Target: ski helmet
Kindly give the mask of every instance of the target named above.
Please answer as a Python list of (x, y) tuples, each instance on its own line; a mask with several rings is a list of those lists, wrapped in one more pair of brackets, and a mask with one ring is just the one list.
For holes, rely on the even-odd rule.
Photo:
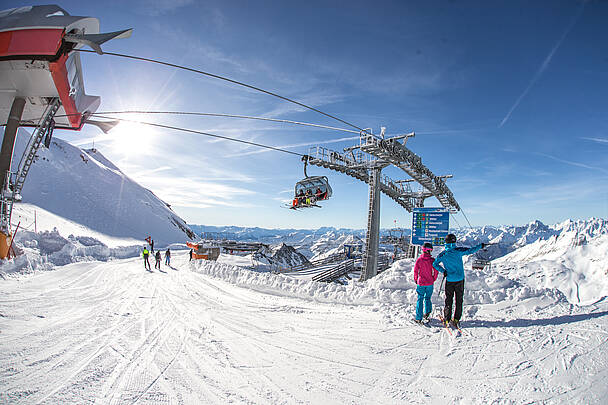
[(422, 250), (425, 251), (429, 251), (429, 252), (433, 250), (433, 245), (431, 243), (427, 242), (423, 244)]
[(456, 243), (456, 236), (453, 234), (448, 234), (445, 239), (445, 243)]

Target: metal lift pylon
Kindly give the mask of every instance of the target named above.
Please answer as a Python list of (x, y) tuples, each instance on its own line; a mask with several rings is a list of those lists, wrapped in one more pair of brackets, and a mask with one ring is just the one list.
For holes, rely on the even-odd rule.
[[(416, 136), (412, 133), (386, 138), (383, 127), (380, 136), (375, 135), (368, 129), (361, 132), (359, 145), (346, 148), (341, 152), (334, 151), (321, 146), (313, 147), (309, 150), (308, 163), (333, 170), (350, 176), (369, 184), (369, 202), (365, 253), (360, 281), (366, 281), (378, 273), (380, 208), (380, 194), (383, 193), (411, 213), (415, 207), (424, 207), (425, 198), (435, 197), (443, 207), (455, 213), (461, 209), (445, 183), (445, 179), (452, 176), (437, 176), (423, 164), (421, 158), (405, 146), (407, 139)], [(382, 174), (382, 169), (392, 164), (411, 177), (405, 180), (394, 180)], [(410, 184), (415, 182), (421, 186), (421, 190), (413, 191)]]

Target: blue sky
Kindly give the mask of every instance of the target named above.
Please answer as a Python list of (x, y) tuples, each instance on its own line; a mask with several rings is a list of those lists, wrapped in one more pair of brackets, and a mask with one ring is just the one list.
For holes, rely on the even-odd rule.
[[(608, 14), (607, 1), (374, 1), (275, 2), (159, 0), (153, 1), (60, 2), (70, 14), (98, 17), (103, 32), (133, 27), (133, 37), (105, 43), (104, 50), (154, 58), (230, 77), (300, 101), (378, 133), (383, 125), (389, 134), (417, 132), (407, 144), (435, 174), (454, 174), (448, 184), (473, 225), (523, 224), (538, 219), (548, 224), (571, 218), (608, 217)], [(251, 153), (258, 149), (184, 133), (124, 125), (108, 136), (90, 127), (79, 133), (57, 131), (55, 135), (85, 148), (94, 145), (132, 178), (154, 191), (188, 222), (193, 224), (307, 228), (326, 226), (364, 228), (367, 216), (367, 185), (321, 168), (309, 168), (309, 175), (327, 175), (335, 194), (321, 209), (294, 211), (280, 207), (304, 172), (298, 157), (274, 152)], [(272, 97), (192, 73), (113, 57), (88, 54), (82, 56), (87, 93), (103, 97), (100, 111), (127, 110), (171, 110), (252, 115), (344, 126), (327, 118)], [(338, 151), (356, 141), (335, 141), (354, 134), (262, 122), (201, 117), (147, 116), (139, 119), (225, 135), (276, 146), (320, 144)], [(381, 226), (410, 226), (412, 216), (389, 199), (382, 198)], [(385, 173), (395, 179), (407, 178), (402, 172), (387, 169)], [(452, 226), (467, 225), (463, 215), (455, 216)], [(296, 146), (289, 149), (305, 154), (308, 146)], [(23, 4), (8, 1), (6, 8)], [(427, 206), (439, 205), (429, 198)]]

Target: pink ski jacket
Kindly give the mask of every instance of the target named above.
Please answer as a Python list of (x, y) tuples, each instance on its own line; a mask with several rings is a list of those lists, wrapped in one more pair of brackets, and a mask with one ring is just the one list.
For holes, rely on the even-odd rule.
[(434, 259), (429, 253), (423, 253), (417, 260), (414, 267), (414, 279), (417, 285), (424, 286), (432, 285), (438, 277), (438, 271), (432, 266)]

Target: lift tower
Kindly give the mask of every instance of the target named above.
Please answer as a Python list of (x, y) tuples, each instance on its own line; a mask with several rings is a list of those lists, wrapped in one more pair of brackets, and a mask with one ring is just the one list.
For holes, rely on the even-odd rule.
[[(408, 139), (414, 137), (416, 133), (412, 133), (386, 138), (384, 126), (379, 136), (373, 134), (370, 128), (360, 132), (359, 145), (346, 148), (341, 153), (319, 146), (309, 149), (308, 163), (333, 170), (353, 177), (369, 185), (369, 202), (366, 241), (366, 249), (363, 260), (363, 268), (360, 280), (364, 281), (374, 277), (377, 273), (379, 242), (380, 204), (380, 194), (383, 193), (409, 212), (418, 207), (423, 207), (426, 198), (435, 197), (443, 207), (452, 212), (459, 212), (460, 208), (452, 193), (445, 183), (445, 179), (452, 176), (437, 176), (423, 164), (421, 158), (405, 146)], [(403, 180), (393, 180), (381, 173), (384, 168), (391, 165), (402, 170), (410, 178)], [(414, 191), (411, 186), (415, 182), (421, 187)]]

